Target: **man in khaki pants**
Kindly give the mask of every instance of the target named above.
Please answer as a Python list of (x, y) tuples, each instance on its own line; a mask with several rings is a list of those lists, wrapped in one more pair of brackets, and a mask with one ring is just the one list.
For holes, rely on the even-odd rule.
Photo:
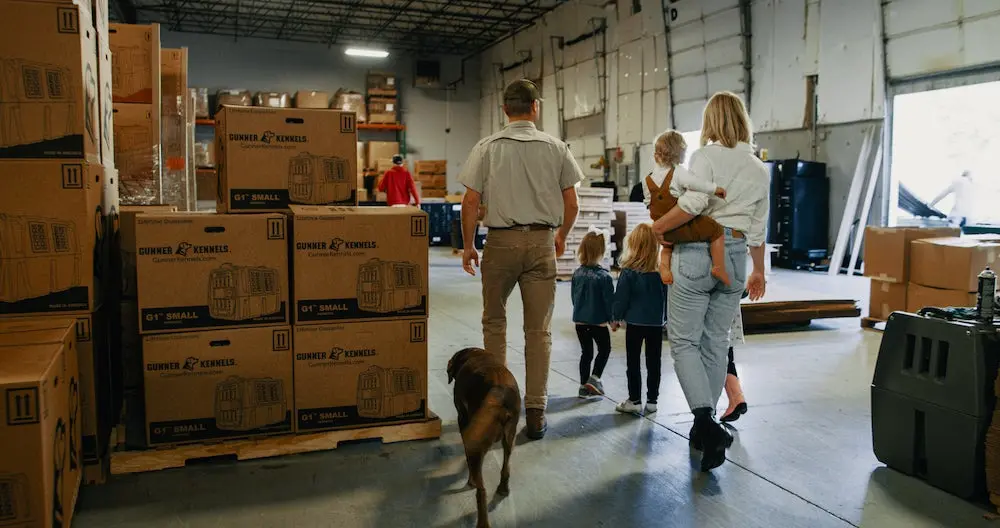
[(480, 257), (474, 245), (475, 230), (481, 203), (485, 206), (484, 224), (489, 230), (482, 262), (482, 277), (484, 310), (482, 319), (485, 349), (506, 359), (506, 305), (515, 285), (519, 286), (524, 310), (526, 373), (525, 405), (528, 438), (542, 439), (547, 428), (544, 412), (547, 401), (547, 387), (551, 347), (551, 321), (556, 285), (556, 258), (565, 252), (566, 238), (578, 215), (577, 185), (585, 178), (565, 143), (538, 130), (534, 123), (539, 117), (539, 93), (535, 84), (527, 80), (518, 80), (505, 87), (503, 108), (510, 122), (503, 130), (480, 141), (473, 149), (458, 179), (467, 189), (462, 203), (463, 268), (473, 276)]

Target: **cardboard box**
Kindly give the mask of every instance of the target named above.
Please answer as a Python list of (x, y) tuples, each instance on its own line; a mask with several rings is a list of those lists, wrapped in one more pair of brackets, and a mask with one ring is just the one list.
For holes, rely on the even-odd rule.
[(122, 386), (125, 391), (134, 392), (142, 388), (143, 372), (141, 349), (141, 339), (138, 328), (139, 318), (138, 306), (136, 300), (122, 300), (119, 306), (120, 348), (122, 368)]
[(119, 175), (119, 189), (122, 202), (128, 205), (141, 205), (156, 204), (160, 202), (160, 185), (161, 157), (160, 146), (159, 106), (144, 104), (115, 104), (113, 112), (114, 145), (116, 165)]
[(216, 162), (222, 189), (219, 206), (220, 212), (284, 211), (291, 203), (356, 205), (356, 153), (357, 133), (355, 116), (351, 113), (327, 110), (224, 107), (216, 114)]
[[(62, 316), (8, 319), (0, 322), (0, 347), (5, 347), (36, 344), (62, 344), (68, 350), (75, 350), (78, 367), (78, 378), (71, 380), (71, 403), (79, 408), (79, 427), (75, 426), (75, 422), (69, 424), (70, 429), (81, 435), (81, 459), (85, 465), (97, 464), (107, 453), (112, 422), (111, 405), (112, 385), (110, 367), (110, 351), (108, 347), (109, 328), (103, 310), (96, 313), (70, 318)], [(0, 363), (4, 352), (0, 349)]]
[(390, 164), (392, 157), (400, 153), (399, 142), (377, 141), (370, 141), (366, 143), (366, 159), (368, 167), (374, 167), (378, 160), (389, 160)]
[(884, 281), (905, 283), (909, 280), (910, 260), (910, 243), (917, 239), (958, 236), (961, 231), (957, 228), (913, 228), (907, 227), (893, 228), (868, 226), (865, 231), (864, 258), (864, 275)]
[(383, 72), (369, 72), (366, 84), (369, 94), (378, 93), (390, 95), (396, 94), (398, 89), (397, 80), (394, 74)]
[(447, 190), (447, 184), (446, 177), (442, 175), (434, 175), (418, 174), (416, 177), (416, 181), (423, 185), (423, 189), (434, 189)]
[(335, 94), (332, 102), (330, 108), (348, 112), (353, 112), (356, 114), (358, 123), (362, 123), (367, 122), (367, 115), (364, 95), (360, 93), (342, 90), (338, 90)]
[(99, 163), (101, 158), (100, 125), (97, 77), (98, 73), (97, 46), (90, 4), (48, 3), (33, 1), (4, 0), (4, 16), (0, 18), (0, 131), (0, 158), (80, 158)]
[(170, 205), (150, 205), (146, 206), (122, 206), (119, 211), (119, 223), (120, 229), (119, 233), (120, 247), (119, 256), (121, 263), (121, 287), (120, 294), (122, 299), (135, 299), (137, 295), (136, 272), (136, 255), (137, 251), (135, 231), (135, 218), (139, 214), (173, 213), (177, 211), (177, 207)]
[(188, 127), (187, 116), (190, 103), (187, 85), (188, 63), (187, 48), (161, 50), (161, 89), (162, 93), (161, 106), (161, 142), (162, 192), (161, 203), (176, 205), (183, 210), (190, 210), (194, 209), (190, 194), (191, 186), (190, 177), (187, 169), (189, 154), (189, 144), (191, 131)]
[(974, 292), (978, 289), (978, 274), (987, 266), (995, 268), (997, 256), (1000, 251), (1000, 237), (994, 236), (981, 237), (944, 238), (916, 240), (911, 245), (911, 272), (910, 281), (928, 287)]
[(906, 311), (915, 313), (924, 307), (975, 307), (977, 300), (977, 294), (973, 292), (926, 287), (916, 283), (910, 282), (907, 288), (907, 304)]
[(447, 190), (443, 189), (425, 189), (421, 191), (421, 196), (427, 198), (445, 198), (448, 194)]
[(308, 206), (293, 206), (293, 293), (296, 305), (295, 324), (354, 320), (426, 317), (428, 288), (428, 215), (417, 208), (355, 208)]
[(96, 310), (102, 301), (102, 281), (108, 268), (108, 247), (103, 224), (104, 216), (101, 203), (104, 169), (98, 164), (67, 160), (10, 160), (0, 162), (0, 283), (0, 314), (5, 316), (55, 312), (70, 313), (88, 313)]
[(238, 328), (200, 332), (186, 332), (143, 337), (143, 356), (147, 439), (149, 446), (292, 432), (293, 394), (291, 329), (286, 325), (258, 328)]
[(288, 251), (286, 217), (280, 214), (240, 215), (220, 215), (191, 213), (139, 215), (134, 222), (137, 247), (136, 268), (141, 334), (198, 329), (284, 324), (289, 321)]
[[(99, 113), (100, 159), (102, 164), (107, 168), (115, 167), (115, 161), (113, 113), (114, 108), (113, 97), (112, 61), (107, 24), (107, 19), (103, 30), (99, 29), (96, 37), (97, 45), (97, 89), (99, 100), (98, 109)], [(106, 16), (107, 1), (95, 1), (95, 5), (103, 5)]]
[(368, 111), (368, 123), (398, 123), (398, 104), (396, 98), (382, 97), (375, 97), (373, 96), (369, 98), (367, 107)]
[(871, 283), (869, 313), (869, 317), (877, 319), (886, 320), (891, 313), (895, 311), (903, 311), (907, 309), (907, 284), (876, 280), (872, 278)]
[(427, 319), (295, 326), (295, 359), (294, 363), (296, 432), (309, 432), (327, 429), (370, 426), (374, 424), (423, 420), (427, 417)]
[(109, 29), (109, 41), (112, 54), (112, 84), (113, 102), (121, 103), (159, 104), (161, 98), (160, 94), (161, 62), (160, 33), (158, 24), (139, 25), (112, 23)]
[(420, 160), (415, 162), (414, 167), (415, 172), (419, 175), (437, 175), (444, 176), (447, 171), (447, 160)]
[(3, 509), (5, 526), (54, 528), (71, 525), (82, 473), (78, 419), (71, 410), (70, 393), (73, 384), (66, 381), (75, 378), (74, 351), (68, 350), (61, 344), (39, 344), (5, 347), (1, 351), (4, 367), (0, 372), (0, 391), (4, 401), (0, 409), (0, 487), (3, 491)]
[(296, 108), (303, 108), (326, 109), (330, 108), (330, 93), (323, 91), (305, 91), (301, 90), (295, 93), (295, 104)]

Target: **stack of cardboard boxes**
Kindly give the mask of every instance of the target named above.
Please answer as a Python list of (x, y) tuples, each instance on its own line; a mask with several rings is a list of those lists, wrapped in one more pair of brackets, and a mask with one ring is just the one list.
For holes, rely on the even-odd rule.
[[(865, 233), (864, 265), (865, 275), (871, 278), (869, 317), (878, 320), (886, 320), (893, 311), (916, 311), (925, 306), (967, 305), (967, 299), (945, 299), (915, 282), (918, 275), (926, 275), (928, 254), (917, 248), (926, 243), (942, 240), (956, 240), (960, 233), (959, 228), (867, 227)], [(941, 268), (934, 273), (943, 276), (952, 273)]]
[(113, 112), (114, 144), (120, 179), (121, 203), (132, 205), (163, 204), (163, 190), (161, 170), (161, 55), (159, 25), (110, 24), (110, 43), (112, 63), (111, 86), (114, 104)]
[[(217, 114), (216, 150), (220, 177), (220, 214), (174, 213), (144, 210), (122, 229), (134, 236), (137, 334), (141, 336), (141, 367), (146, 445), (153, 446), (260, 435), (363, 426), (370, 423), (416, 420), (426, 418), (427, 221), (425, 213), (415, 209), (356, 208), (355, 175), (356, 134), (354, 114), (337, 111), (223, 107)], [(122, 248), (129, 248), (132, 235), (125, 234)]]
[(427, 198), (444, 198), (447, 194), (447, 160), (423, 160), (415, 162), (415, 177), (420, 186), (421, 192), (421, 196)]
[(295, 309), (294, 333), (295, 427), (298, 432), (363, 426), (375, 423), (419, 420), (427, 417), (428, 215), (412, 208), (359, 208), (292, 206), (293, 240), (292, 262)]
[(183, 210), (194, 210), (196, 205), (192, 165), (193, 127), (193, 115), (192, 102), (188, 90), (188, 53), (186, 48), (161, 50), (161, 74), (162, 174), (162, 203), (174, 205)]
[(956, 306), (971, 307), (977, 304), (978, 276), (986, 267), (996, 268), (996, 261), (1000, 248), (1000, 237), (993, 235), (980, 235), (959, 238), (955, 237), (917, 240), (911, 243), (911, 265), (909, 283), (907, 291), (907, 311), (915, 311), (925, 306)]
[(398, 93), (395, 75), (388, 73), (370, 72), (367, 77), (367, 118), (369, 123), (378, 124), (391, 124), (398, 123)]
[(110, 69), (107, 11), (91, 11), (107, 4), (2, 0), (0, 6), (0, 60), (3, 89), (0, 94), (3, 125), (0, 141), (0, 393), (0, 501), (4, 521), (27, 526), (50, 526), (70, 523), (81, 477), (100, 480), (110, 433), (112, 378), (105, 300), (113, 265), (107, 258), (116, 235), (117, 190), (111, 134)]

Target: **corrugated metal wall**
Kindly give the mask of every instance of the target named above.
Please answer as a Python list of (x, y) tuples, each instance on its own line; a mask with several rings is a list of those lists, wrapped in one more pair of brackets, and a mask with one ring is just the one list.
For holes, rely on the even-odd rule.
[[(572, 123), (599, 112), (598, 64), (591, 40), (558, 51), (551, 44), (553, 35), (569, 40), (590, 30), (589, 19), (603, 16), (607, 21), (607, 102), (603, 123), (608, 147), (620, 146), (627, 154), (639, 146), (643, 170), (647, 168), (648, 147), (660, 131), (672, 127), (685, 132), (699, 129), (703, 104), (714, 91), (728, 90), (750, 96), (750, 110), (757, 132), (805, 129), (812, 111), (807, 78), (816, 76), (816, 124), (823, 126), (883, 119), (887, 71), (890, 83), (953, 71), (979, 70), (1000, 65), (1000, 0), (752, 0), (748, 29), (738, 0), (668, 0), (668, 28), (661, 0), (640, 0), (621, 0), (604, 8), (599, 0), (573, 0), (556, 9), (533, 27), (489, 49), (482, 58), (482, 130), (485, 135), (504, 126), (496, 90), (506, 82), (525, 75), (542, 80), (543, 101), (542, 129), (560, 136), (556, 85), (559, 74), (566, 93), (567, 138), (584, 166), (600, 157), (599, 129), (590, 122)], [(497, 77), (496, 64), (513, 65), (530, 51), (533, 62)], [(558, 72), (553, 67), (554, 52), (563, 66)], [(969, 83), (982, 77), (981, 71), (969, 73)], [(748, 44), (751, 63), (747, 80), (746, 54)], [(595, 178), (600, 173), (587, 169)]]
[(890, 79), (897, 80), (933, 74), (1000, 64), (1000, 3), (996, 0), (886, 0), (883, 6), (885, 26), (887, 68)]

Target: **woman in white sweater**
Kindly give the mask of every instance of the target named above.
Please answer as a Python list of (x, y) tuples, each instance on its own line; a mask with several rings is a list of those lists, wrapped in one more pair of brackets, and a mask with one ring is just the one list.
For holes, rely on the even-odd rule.
[[(671, 186), (670, 191), (679, 203), (653, 224), (658, 235), (682, 225), (698, 215), (708, 215), (725, 228), (726, 267), (730, 270), (731, 283), (727, 285), (712, 276), (708, 243), (698, 242), (675, 245), (671, 268), (675, 283), (669, 288), (668, 315), (668, 333), (677, 376), (694, 417), (691, 439), (692, 446), (702, 450), (701, 470), (709, 471), (724, 463), (726, 449), (733, 443), (732, 435), (715, 419), (715, 409), (726, 381), (730, 330), (745, 288), (753, 301), (762, 297), (765, 291), (764, 264), (764, 241), (768, 210), (769, 173), (761, 161), (754, 155), (750, 119), (740, 98), (730, 92), (719, 92), (710, 99), (704, 111), (701, 141), (702, 147), (691, 156), (690, 170), (695, 177), (714, 182), (725, 190), (725, 200), (703, 193)], [(753, 262), (753, 270), (748, 277), (746, 270), (747, 247)]]

